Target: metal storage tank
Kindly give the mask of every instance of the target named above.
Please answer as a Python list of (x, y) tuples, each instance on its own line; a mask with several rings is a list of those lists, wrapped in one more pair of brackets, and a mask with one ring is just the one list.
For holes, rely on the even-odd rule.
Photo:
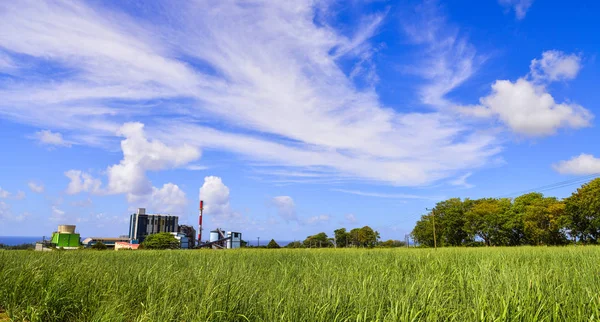
[(214, 242), (218, 240), (219, 240), (219, 235), (218, 231), (211, 231), (209, 237), (210, 235), (209, 240), (210, 242)]
[(74, 225), (59, 225), (58, 228), (58, 233), (73, 234), (75, 233), (76, 226)]

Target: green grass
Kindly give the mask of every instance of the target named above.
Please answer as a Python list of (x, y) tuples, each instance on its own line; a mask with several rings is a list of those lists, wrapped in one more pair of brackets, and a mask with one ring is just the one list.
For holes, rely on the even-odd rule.
[(197, 251), (68, 251), (62, 252), (0, 251), (0, 312), (4, 311), (15, 321), (306, 321), (592, 321), (600, 319), (600, 247), (580, 247), (548, 248), (541, 247), (460, 249), (387, 249), (365, 250), (325, 249)]

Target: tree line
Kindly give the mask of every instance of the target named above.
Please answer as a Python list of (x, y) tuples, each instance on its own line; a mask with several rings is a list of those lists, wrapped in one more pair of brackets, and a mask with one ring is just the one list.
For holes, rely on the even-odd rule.
[(380, 233), (368, 226), (365, 226), (361, 228), (355, 228), (348, 231), (346, 228), (339, 228), (334, 231), (334, 236), (330, 237), (324, 232), (309, 236), (302, 242), (298, 241), (293, 242), (285, 246), (287, 248), (330, 248), (335, 247), (339, 248), (354, 247), (402, 247), (406, 245), (403, 241), (394, 240), (380, 241)]
[(431, 212), (422, 216), (415, 226), (411, 234), (416, 243), (430, 247), (434, 247), (434, 221), (435, 223), (435, 241), (438, 246), (475, 246), (480, 245), (495, 246), (542, 245), (564, 245), (569, 243), (596, 244), (600, 243), (600, 177), (582, 186), (569, 197), (562, 200), (535, 192), (522, 195), (516, 198), (496, 198), (468, 199), (453, 198), (437, 203)]

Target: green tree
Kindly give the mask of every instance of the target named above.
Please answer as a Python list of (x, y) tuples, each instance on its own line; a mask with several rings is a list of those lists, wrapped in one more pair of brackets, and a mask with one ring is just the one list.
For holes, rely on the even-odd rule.
[(358, 246), (360, 245), (359, 238), (359, 234), (360, 228), (353, 228), (348, 234), (349, 243), (353, 246)]
[(103, 243), (100, 241), (91, 246), (92, 249), (99, 250), (106, 250), (107, 248), (107, 246)]
[(466, 213), (465, 230), (473, 237), (478, 237), (482, 239), (487, 246), (508, 245), (510, 233), (507, 228), (507, 219), (511, 204), (510, 199), (503, 199), (488, 198), (484, 199), (475, 200), (472, 206)]
[(280, 248), (279, 244), (273, 239), (271, 239), (267, 246), (267, 248), (273, 249)]
[(332, 242), (329, 239), (326, 233), (322, 232), (311, 236), (308, 236), (303, 242), (303, 243), (305, 247), (313, 247), (311, 248), (319, 247), (323, 247), (323, 248), (332, 246)]
[(572, 238), (584, 243), (590, 243), (594, 244), (598, 243), (600, 236), (600, 177), (582, 186), (568, 198), (565, 201), (565, 223)]
[(465, 229), (465, 214), (470, 208), (473, 202), (467, 198), (464, 202), (459, 198), (453, 198), (437, 203), (433, 211), (435, 212), (436, 236), (438, 246), (458, 246), (470, 240), (469, 235)]
[(524, 231), (526, 239), (531, 245), (558, 245), (566, 243), (566, 237), (563, 231), (562, 227), (565, 205), (554, 197), (550, 198), (545, 198), (541, 195), (526, 206), (523, 217)]
[(361, 246), (374, 247), (380, 237), (379, 233), (368, 226), (363, 226), (365, 227), (360, 228), (358, 232), (358, 241)]
[(349, 234), (346, 230), (345, 228), (341, 228), (334, 231), (334, 238), (336, 246), (337, 247), (346, 247), (349, 242), (350, 242), (349, 238)]
[(381, 247), (388, 248), (405, 247), (406, 245), (406, 243), (402, 241), (390, 239), (379, 243), (378, 246)]
[(284, 247), (288, 248), (304, 248), (304, 246), (302, 242), (298, 241), (293, 241), (295, 242), (290, 243)]
[[(531, 234), (526, 233), (525, 225), (526, 217), (530, 216), (529, 221), (533, 220), (532, 213), (533, 209), (530, 208), (535, 205), (541, 205), (544, 199), (543, 194), (534, 192), (528, 193), (515, 198), (510, 209), (508, 219), (505, 225), (509, 231), (510, 237), (509, 245), (513, 246), (518, 245), (530, 244), (533, 242), (529, 238)], [(532, 221), (529, 224), (528, 232), (531, 233), (531, 227)]]
[[(417, 244), (428, 247), (434, 247), (433, 230), (432, 216), (430, 212), (429, 214), (421, 215), (421, 219), (417, 221), (415, 226), (412, 232), (411, 231), (411, 236)], [(436, 240), (438, 239), (436, 234)]]
[(142, 248), (147, 249), (176, 249), (180, 248), (180, 244), (178, 240), (171, 233), (165, 232), (153, 234), (146, 236), (144, 241), (141, 245)]

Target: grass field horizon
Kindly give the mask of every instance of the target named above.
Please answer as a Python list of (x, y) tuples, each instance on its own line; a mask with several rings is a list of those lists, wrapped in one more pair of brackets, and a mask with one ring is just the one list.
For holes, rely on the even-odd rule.
[(600, 318), (600, 268), (600, 247), (594, 246), (550, 247), (407, 249), (244, 249), (224, 251), (73, 251), (40, 253), (28, 251), (0, 251), (0, 310), (16, 321), (316, 321), (588, 321)]

